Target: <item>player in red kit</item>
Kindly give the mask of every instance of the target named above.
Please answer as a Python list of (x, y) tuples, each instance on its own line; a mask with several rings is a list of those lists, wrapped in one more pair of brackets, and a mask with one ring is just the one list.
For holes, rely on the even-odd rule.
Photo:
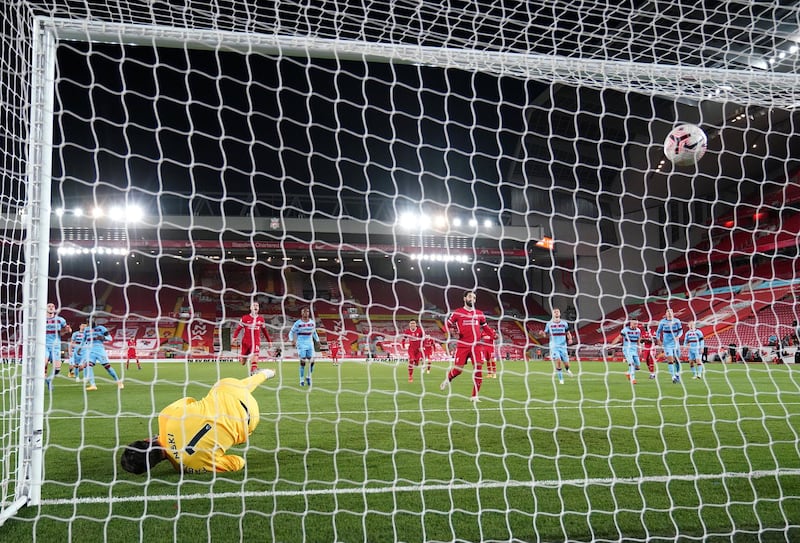
[(244, 331), (241, 343), (240, 350), (241, 363), (244, 365), (249, 361), (250, 371), (250, 375), (255, 374), (258, 370), (258, 362), (260, 350), (261, 338), (262, 333), (268, 343), (272, 343), (266, 328), (266, 324), (264, 318), (258, 314), (260, 309), (258, 301), (251, 304), (251, 310), (249, 314), (243, 316), (235, 329), (231, 338), (236, 339), (241, 331)]
[(422, 342), (422, 348), (423, 358), (427, 365), (426, 370), (426, 374), (429, 374), (431, 369), (432, 359), (435, 349), (435, 342), (433, 338), (427, 335), (426, 334)]
[(476, 402), (480, 401), (478, 396), (482, 383), (482, 355), (480, 351), (479, 341), (482, 334), (492, 330), (486, 324), (486, 319), (482, 311), (475, 309), (476, 296), (474, 292), (466, 292), (463, 298), (464, 306), (455, 310), (448, 318), (446, 322), (448, 330), (456, 330), (458, 334), (458, 339), (455, 350), (454, 367), (450, 369), (445, 380), (440, 385), (440, 390), (445, 390), (451, 381), (462, 373), (467, 360), (471, 361), (474, 367), (471, 401)]
[(330, 339), (328, 340), (329, 352), (332, 362), (334, 366), (338, 366), (340, 363), (342, 348), (341, 341), (337, 338), (332, 340)]
[(497, 334), (494, 330), (487, 326), (482, 335), (480, 341), (480, 345), (482, 360), (486, 365), (487, 377), (492, 378), (496, 378), (496, 367), (495, 342), (497, 339)]
[(418, 327), (415, 320), (410, 320), (408, 327), (403, 331), (402, 348), (407, 349), (408, 359), (408, 382), (413, 382), (413, 376), (414, 368), (419, 365), (422, 358), (422, 352), (421, 345), (424, 335), (421, 327)]
[(649, 379), (656, 379), (655, 362), (652, 350), (655, 339), (649, 326), (645, 325), (643, 328), (640, 339), (641, 350), (640, 355), (640, 360), (646, 362), (650, 375)]
[(127, 350), (126, 363), (125, 368), (128, 369), (131, 360), (135, 360), (138, 369), (141, 370), (141, 365), (137, 355), (136, 348), (136, 341), (135, 336), (127, 340)]

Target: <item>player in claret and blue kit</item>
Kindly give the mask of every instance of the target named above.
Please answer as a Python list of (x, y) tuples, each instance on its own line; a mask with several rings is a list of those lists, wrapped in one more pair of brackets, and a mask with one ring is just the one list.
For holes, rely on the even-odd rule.
[(690, 364), (690, 368), (693, 375), (692, 379), (702, 379), (704, 368), (702, 358), (702, 352), (705, 346), (704, 340), (704, 336), (701, 330), (697, 329), (695, 320), (688, 323), (688, 329), (684, 336), (684, 346), (688, 346), (688, 356)]
[(572, 335), (569, 329), (569, 324), (565, 321), (561, 319), (560, 309), (557, 308), (553, 309), (551, 320), (546, 323), (544, 330), (544, 335), (549, 335), (549, 347), (551, 360), (555, 362), (557, 376), (560, 384), (564, 383), (563, 379), (562, 362), (568, 376), (573, 376), (570, 367), (567, 349), (568, 344), (572, 343)]
[(637, 320), (633, 319), (623, 327), (618, 338), (611, 344), (614, 345), (622, 341), (623, 351), (623, 355), (628, 366), (628, 371), (626, 375), (632, 384), (636, 384), (636, 377), (635, 373), (640, 367), (639, 345), (642, 335), (642, 331)]
[(659, 323), (655, 333), (656, 340), (662, 345), (672, 378), (672, 382), (676, 384), (681, 382), (680, 375), (680, 339), (683, 334), (682, 322), (674, 317), (673, 309), (667, 309), (664, 317)]
[(86, 328), (87, 324), (83, 322), (79, 324), (79, 330), (72, 333), (69, 346), (69, 352), (70, 368), (76, 381), (80, 381), (81, 372), (85, 372), (85, 366), (84, 362), (86, 349), (85, 350), (86, 338)]
[(105, 326), (97, 324), (93, 325), (90, 322), (90, 326), (86, 329), (85, 342), (86, 355), (85, 353), (86, 374), (89, 384), (85, 390), (90, 391), (97, 390), (94, 373), (94, 366), (100, 363), (116, 383), (119, 389), (124, 389), (123, 383), (111, 365), (103, 342), (113, 341), (109, 331)]
[[(46, 307), (46, 330), (45, 349), (46, 353), (45, 368), (46, 386), (51, 392), (53, 389), (53, 378), (60, 373), (62, 362), (61, 356), (62, 338), (62, 334), (67, 334), (72, 332), (71, 327), (67, 324), (65, 319), (56, 313), (56, 308), (54, 303), (48, 303)], [(53, 363), (54, 371), (52, 376), (47, 377), (48, 369), (51, 362)]]
[[(314, 367), (314, 342), (320, 343), (319, 337), (316, 328), (316, 322), (310, 318), (310, 310), (304, 307), (301, 311), (301, 318), (295, 322), (289, 332), (289, 339), (297, 350), (300, 361), (299, 376), (300, 374), (300, 386), (311, 386), (311, 377)], [(308, 375), (305, 374), (306, 364), (309, 364)]]

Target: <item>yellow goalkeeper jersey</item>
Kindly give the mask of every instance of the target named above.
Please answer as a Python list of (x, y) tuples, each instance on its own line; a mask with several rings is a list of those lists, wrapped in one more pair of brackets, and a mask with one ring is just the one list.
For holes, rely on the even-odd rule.
[[(223, 379), (214, 386), (207, 396), (200, 400), (188, 397), (176, 401), (164, 408), (159, 416), (159, 441), (176, 470), (192, 473), (236, 471), (244, 468), (245, 460), (241, 456), (226, 454), (227, 449), (235, 445), (245, 443), (259, 422), (259, 406), (250, 392), (254, 377), (246, 379)], [(263, 376), (259, 376), (259, 381), (263, 381)]]

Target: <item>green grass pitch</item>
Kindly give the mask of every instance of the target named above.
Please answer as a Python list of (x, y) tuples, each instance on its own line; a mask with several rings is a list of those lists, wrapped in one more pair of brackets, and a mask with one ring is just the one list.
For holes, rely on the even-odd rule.
[(796, 541), (800, 540), (800, 374), (791, 366), (708, 364), (704, 381), (693, 380), (685, 363), (682, 385), (673, 385), (663, 364), (655, 381), (643, 370), (636, 386), (626, 382), (622, 363), (583, 362), (571, 365), (576, 376), (558, 385), (549, 362), (502, 362), (498, 379), (484, 379), (481, 404), (471, 405), (469, 371), (455, 379), (446, 393), (439, 390), (447, 365), (435, 363), (430, 375), (416, 370), (414, 383), (407, 383), (406, 364), (347, 362), (337, 368), (323, 360), (316, 365), (312, 389), (300, 388), (296, 361), (261, 365), (278, 369), (278, 376), (255, 391), (263, 417), (249, 444), (232, 450), (247, 457), (245, 472), (181, 477), (164, 461), (147, 478), (120, 471), (118, 445), (157, 434), (155, 414), (168, 403), (185, 395), (202, 397), (219, 377), (244, 377), (244, 367), (233, 363), (145, 363), (142, 370), (126, 370), (124, 390), (118, 392), (100, 368), (97, 392), (84, 392), (82, 385), (59, 377), (45, 416), (45, 482), (40, 506), (26, 508), (0, 528), (1, 541), (406, 541)]

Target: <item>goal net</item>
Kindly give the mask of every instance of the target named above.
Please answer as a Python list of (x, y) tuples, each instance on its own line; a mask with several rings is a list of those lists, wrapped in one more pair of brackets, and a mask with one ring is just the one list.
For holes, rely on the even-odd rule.
[[(800, 536), (800, 382), (794, 373), (798, 339), (800, 205), (796, 7), (638, 3), (627, 4), (378, 2), (273, 3), (200, 1), (78, 3), (55, 0), (4, 4), (0, 93), (3, 146), (0, 313), (1, 447), (0, 534), (5, 541), (72, 537), (272, 540), (537, 541), (797, 540)], [(264, 368), (276, 372), (230, 413), (216, 403), (203, 427), (195, 410), (211, 404), (220, 379), (243, 379)], [(675, 126), (689, 123), (705, 133), (708, 151), (698, 161), (675, 165), (664, 155), (664, 142)], [(165, 455), (143, 475), (123, 470), (126, 445), (147, 438)], [(179, 416), (158, 416), (183, 397), (207, 400), (179, 405)], [(218, 448), (238, 457), (193, 463)]]

